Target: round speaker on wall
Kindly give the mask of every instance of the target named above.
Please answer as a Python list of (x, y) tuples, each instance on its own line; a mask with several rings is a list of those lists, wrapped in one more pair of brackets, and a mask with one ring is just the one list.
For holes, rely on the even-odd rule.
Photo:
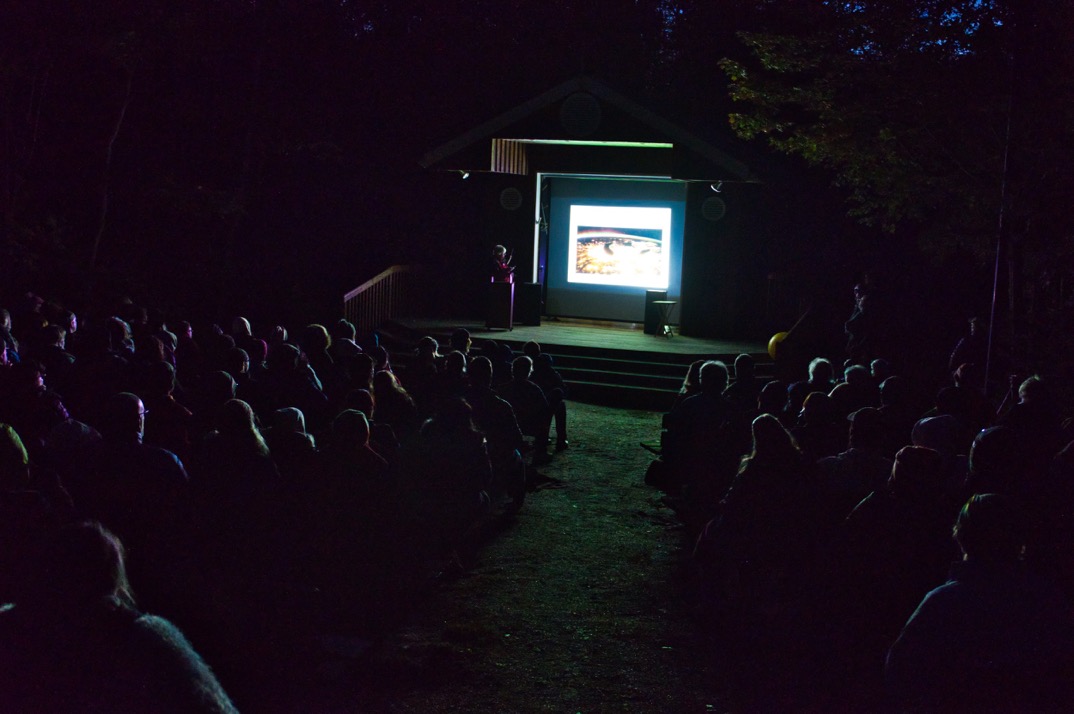
[(703, 217), (707, 220), (715, 222), (720, 220), (726, 215), (726, 204), (723, 199), (713, 196), (708, 198), (703, 202), (701, 211)]
[(509, 211), (513, 211), (521, 208), (523, 201), (523, 196), (521, 191), (513, 186), (502, 190), (499, 197), (499, 201), (502, 208)]
[(561, 105), (559, 114), (561, 124), (566, 131), (575, 136), (587, 136), (593, 133), (599, 128), (602, 118), (602, 113), (600, 103), (593, 95), (583, 92), (577, 92), (567, 97)]

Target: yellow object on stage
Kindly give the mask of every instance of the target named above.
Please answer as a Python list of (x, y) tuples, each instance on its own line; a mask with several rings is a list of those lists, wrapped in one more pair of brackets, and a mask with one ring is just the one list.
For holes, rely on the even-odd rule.
[(767, 349), (768, 353), (773, 360), (777, 359), (777, 354), (780, 343), (788, 336), (789, 332), (783, 331), (785, 332), (779, 332), (775, 334), (770, 338)]

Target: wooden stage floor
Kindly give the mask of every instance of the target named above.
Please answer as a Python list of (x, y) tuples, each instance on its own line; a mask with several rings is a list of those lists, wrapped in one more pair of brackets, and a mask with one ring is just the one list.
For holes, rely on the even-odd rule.
[(759, 341), (703, 339), (675, 334), (671, 337), (645, 334), (641, 323), (609, 322), (560, 318), (545, 318), (540, 326), (516, 325), (513, 330), (486, 329), (484, 321), (471, 318), (450, 320), (413, 318), (395, 320), (401, 325), (414, 332), (431, 334), (442, 341), (442, 350), (447, 349), (441, 337), (460, 327), (467, 328), (473, 340), (486, 339), (523, 343), (532, 339), (545, 346), (561, 346), (684, 355), (732, 357), (742, 353), (767, 356), (767, 344)]

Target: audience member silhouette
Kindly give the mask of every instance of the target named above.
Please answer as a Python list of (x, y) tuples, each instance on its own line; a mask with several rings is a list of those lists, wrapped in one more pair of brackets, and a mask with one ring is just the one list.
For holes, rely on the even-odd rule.
[(10, 609), (0, 613), (0, 691), (4, 692), (4, 709), (11, 711), (144, 712), (186, 714), (231, 714), (237, 711), (213, 673), (176, 626), (167, 620), (137, 611), (127, 580), (123, 551), (118, 539), (97, 523), (82, 523), (62, 529), (42, 553), (33, 588)]
[(331, 339), (328, 351), (334, 362), (338, 364), (351, 359), (363, 351), (356, 341), (356, 329), (353, 323), (341, 318), (328, 329)]
[(430, 415), (438, 408), (441, 401), (448, 399), (454, 399), (463, 397), (469, 385), (467, 371), (468, 357), (462, 352), (454, 349), (444, 357), (440, 367), (433, 399), (429, 404)]
[(742, 454), (732, 454), (729, 449), (723, 448), (725, 436), (724, 427), (732, 412), (723, 394), (728, 382), (727, 368), (721, 361), (709, 360), (700, 369), (701, 392), (679, 402), (664, 418), (666, 432), (663, 444), (663, 457), (669, 468), (671, 485), (679, 484), (687, 491), (699, 483), (708, 482), (705, 487), (706, 493), (721, 493), (729, 486), (735, 463)]
[(235, 381), (235, 397), (246, 401), (257, 408), (263, 408), (261, 396), (258, 392), (258, 385), (254, 380), (251, 374), (251, 359), (248, 353), (242, 348), (236, 347), (227, 351), (223, 358), (222, 367)]
[(844, 370), (844, 383), (848, 389), (849, 413), (865, 407), (880, 407), (880, 393), (878, 384), (867, 367), (860, 365), (851, 365)]
[(374, 408), (373, 417), (375, 421), (389, 425), (400, 442), (404, 443), (416, 434), (419, 424), (419, 414), (414, 400), (392, 372), (382, 370), (375, 373), (373, 380)]
[(305, 360), (316, 376), (322, 388), (331, 394), (333, 389), (338, 388), (338, 379), (336, 373), (335, 363), (329, 353), (331, 339), (326, 328), (319, 324), (309, 324), (299, 333), (298, 345), (304, 355)]
[(220, 370), (207, 373), (199, 382), (199, 389), (193, 396), (193, 416), (190, 427), (191, 444), (198, 444), (211, 432), (215, 429), (219, 413), (224, 404), (236, 397), (237, 385), (233, 377), (227, 371)]
[(30, 355), (41, 363), (48, 377), (49, 384), (60, 395), (70, 394), (75, 370), (76, 357), (65, 349), (67, 333), (63, 328), (57, 325), (49, 325), (40, 332), (40, 344)]
[(822, 357), (815, 357), (809, 362), (806, 380), (792, 383), (788, 388), (788, 405), (787, 410), (796, 421), (806, 397), (813, 392), (821, 392), (828, 395), (836, 385), (834, 368), (830, 360)]
[(1022, 450), (1027, 459), (1032, 461), (1036, 470), (1042, 471), (1054, 455), (1063, 447), (1064, 443), (1060, 417), (1054, 396), (1054, 388), (1037, 374), (1021, 382), (1017, 389), (1017, 401), (1013, 403), (1008, 411), (997, 419), (997, 423), (1011, 428), (1017, 435), (1023, 446)]
[(11, 424), (19, 433), (31, 454), (36, 454), (41, 448), (49, 432), (68, 418), (69, 414), (60, 396), (46, 386), (44, 368), (37, 360), (28, 358), (11, 367), (8, 374), (6, 393), (0, 406), (0, 418)]
[(204, 367), (205, 356), (202, 349), (194, 337), (193, 327), (189, 321), (178, 321), (177, 326), (177, 344), (175, 352), (177, 376), (181, 383), (191, 385), (196, 384), (201, 375)]
[(486, 357), (478, 357), (471, 361), (469, 371), (470, 385), (465, 395), (466, 401), (471, 405), (474, 424), (486, 437), (490, 462), (492, 467), (494, 492), (507, 495), (513, 500), (513, 507), (520, 508), (526, 492), (526, 469), (521, 454), (524, 442), (523, 435), (510, 404), (492, 390), (493, 365)]
[(836, 410), (834, 401), (824, 392), (812, 392), (806, 397), (796, 425), (790, 430), (803, 452), (813, 461), (839, 453), (847, 442), (847, 422), (844, 415), (840, 415)]
[(439, 344), (434, 337), (426, 335), (421, 338), (416, 345), (414, 357), (407, 366), (406, 371), (402, 378), (404, 386), (413, 397), (421, 413), (427, 416), (431, 413), (431, 405), (435, 400), (439, 385), (440, 369), (444, 358), (439, 353)]
[(882, 452), (892, 459), (900, 448), (911, 443), (911, 430), (921, 414), (912, 402), (911, 387), (906, 378), (895, 375), (884, 380), (880, 386), (881, 405), (879, 409), (883, 438)]
[(370, 446), (380, 455), (392, 465), (396, 464), (400, 451), (400, 443), (391, 426), (386, 423), (372, 420), (375, 410), (375, 400), (372, 392), (366, 389), (355, 389), (348, 394), (345, 404), (345, 408), (359, 411), (366, 415), (370, 428)]
[(273, 530), (279, 506), (279, 473), (250, 406), (241, 400), (231, 399), (216, 414), (216, 428), (195, 446), (191, 469), (191, 485), (195, 510), (193, 516), (204, 560), (238, 578), (258, 578), (272, 554), (266, 552), (266, 545)]
[[(480, 354), (490, 360), (493, 368), (493, 384), (495, 388), (510, 380), (511, 370), (514, 354), (510, 346), (506, 343), (500, 343), (494, 340), (484, 340)], [(531, 356), (534, 360), (536, 365), (536, 358)], [(539, 354), (539, 344), (537, 348)]]
[(301, 354), (298, 348), (287, 343), (282, 343), (271, 347), (267, 360), (268, 369), (259, 381), (259, 391), (264, 401), (264, 409), (271, 410), (288, 407), (296, 407), (302, 411), (311, 430), (316, 433), (326, 425), (329, 417), (329, 402), (311, 368), (301, 362)]
[(491, 486), (493, 477), (485, 437), (473, 424), (471, 406), (462, 398), (441, 402), (438, 412), (422, 425), (419, 436), (416, 468), (410, 472), (415, 479), (413, 494), (417, 497), (418, 510), (426, 531), (434, 536), (434, 541), (454, 548), (460, 545), (479, 515), (487, 508), (489, 501), (488, 490)]
[(880, 671), (884, 653), (915, 606), (928, 591), (942, 580), (946, 567), (956, 556), (950, 537), (950, 527), (957, 508), (943, 484), (943, 459), (938, 453), (922, 447), (906, 446), (897, 453), (886, 487), (869, 495), (849, 514), (835, 543), (839, 569), (832, 584), (843, 591), (832, 601), (833, 613), (846, 640), (841, 647), (848, 657), (847, 665), (864, 677), (875, 677)]
[(701, 392), (700, 380), (700, 370), (707, 360), (694, 360), (689, 366), (678, 393), (672, 405), (672, 409), (685, 399)]
[(177, 401), (173, 393), (176, 388), (176, 375), (175, 368), (167, 362), (157, 362), (147, 370), (143, 383), (144, 404), (147, 415), (145, 423), (145, 443), (165, 449), (174, 453), (182, 459), (187, 459), (190, 455), (193, 414), (190, 409)]
[(338, 596), (350, 605), (339, 605), (346, 611), (370, 607), (370, 581), (385, 564), (385, 552), (398, 527), (397, 486), (385, 460), (369, 446), (369, 422), (361, 411), (347, 409), (334, 418), (329, 441), (321, 456), (316, 476), (308, 488), (311, 498), (306, 523), (313, 527), (314, 537), (302, 558), (313, 558), (316, 583)]
[(512, 380), (499, 388), (499, 395), (511, 405), (523, 434), (534, 438), (533, 451), (533, 465), (548, 463), (550, 459), (547, 450), (549, 435), (553, 414), (544, 393), (538, 385), (530, 379), (533, 365), (531, 358), (524, 355), (515, 359), (512, 365)]
[(305, 418), (300, 409), (287, 407), (272, 412), (270, 416), (270, 426), (262, 432), (283, 483), (287, 487), (294, 485), (301, 487), (309, 478), (315, 467), (317, 455), (316, 440), (306, 429)]
[(451, 333), (449, 345), (451, 351), (461, 351), (464, 355), (468, 355), (472, 344), (470, 332), (464, 328), (457, 328)]
[(760, 415), (752, 422), (753, 450), (742, 458), (739, 470), (714, 519), (707, 524), (698, 541), (694, 556), (703, 570), (705, 606), (724, 611), (723, 625), (735, 629), (737, 636), (746, 637), (750, 629), (785, 626), (803, 592), (813, 560), (816, 516), (812, 466), (789, 432), (772, 415)]
[(963, 559), (953, 565), (948, 581), (927, 594), (905, 625), (887, 655), (885, 672), (889, 687), (899, 702), (917, 712), (1038, 712), (1068, 711), (1074, 703), (1069, 676), (1074, 630), (1070, 607), (1056, 589), (1027, 573), (1019, 560), (1028, 535), (1025, 520), (1015, 499), (991, 493), (972, 496), (959, 513), (953, 532)]
[(892, 470), (892, 460), (882, 454), (883, 434), (879, 410), (872, 407), (863, 407), (849, 416), (851, 422), (848, 449), (836, 455), (822, 458), (818, 461), (819, 480), (818, 485), (825, 502), (824, 507), (833, 524), (841, 522), (854, 507), (872, 492), (883, 489)]
[(735, 377), (725, 390), (724, 395), (733, 411), (741, 413), (754, 411), (757, 404), (757, 398), (764, 383), (755, 376), (755, 363), (753, 357), (748, 354), (741, 354), (736, 357), (734, 364), (734, 371)]
[(564, 451), (569, 445), (567, 426), (567, 413), (566, 406), (567, 386), (561, 374), (555, 369), (552, 355), (540, 352), (534, 360), (534, 366), (530, 379), (541, 388), (549, 404), (549, 408), (552, 413), (556, 431), (556, 451)]
[(875, 358), (869, 364), (869, 371), (874, 385), (878, 388), (888, 377), (893, 376), (894, 372), (891, 364), (886, 358)]
[(173, 452), (143, 443), (147, 417), (143, 400), (131, 393), (119, 393), (108, 399), (100, 427), (102, 440), (90, 446), (84, 460), (83, 471), (68, 483), (77, 512), (84, 518), (100, 521), (129, 544), (132, 570), (138, 577), (144, 595), (159, 603), (169, 575), (168, 570), (185, 525), (188, 476), (183, 464)]
[(784, 415), (783, 409), (786, 402), (786, 385), (777, 380), (771, 380), (764, 384), (758, 394), (757, 401), (757, 414), (769, 414), (779, 419), (784, 426), (789, 426), (783, 419)]

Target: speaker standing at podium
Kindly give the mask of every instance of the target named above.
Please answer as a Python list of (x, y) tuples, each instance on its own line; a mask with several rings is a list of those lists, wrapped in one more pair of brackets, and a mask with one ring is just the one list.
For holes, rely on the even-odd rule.
[(513, 282), (515, 268), (511, 263), (513, 257), (503, 245), (495, 245), (493, 249), (491, 276), (492, 282)]
[(513, 329), (514, 290), (514, 267), (511, 263), (512, 257), (503, 245), (497, 245), (493, 247), (491, 278), (488, 296), (486, 326), (490, 328)]

